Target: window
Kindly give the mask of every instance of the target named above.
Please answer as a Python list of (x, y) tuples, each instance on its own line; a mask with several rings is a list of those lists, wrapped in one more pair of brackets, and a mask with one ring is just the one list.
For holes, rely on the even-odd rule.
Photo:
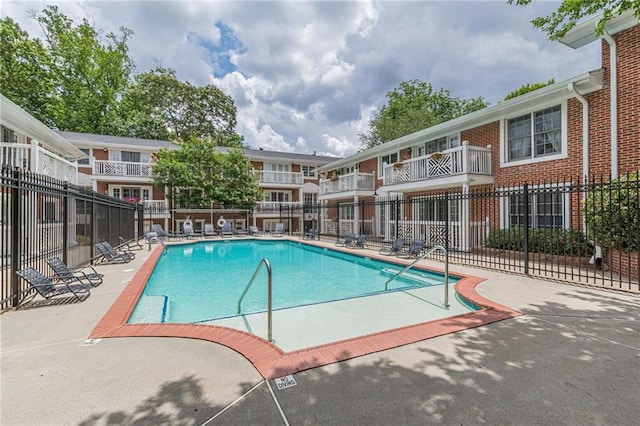
[(304, 204), (307, 205), (316, 205), (317, 203), (317, 194), (315, 193), (305, 193), (303, 194)]
[(562, 109), (560, 105), (556, 105), (542, 110), (510, 119), (506, 121), (506, 136), (507, 162), (515, 161), (541, 157), (562, 153), (563, 137), (562, 124), (563, 120), (562, 113)]
[(12, 130), (6, 127), (3, 126), (1, 127), (2, 131), (2, 138), (0, 142), (11, 143), (16, 143), (18, 142), (18, 138), (16, 133)]
[(316, 166), (310, 166), (302, 165), (302, 168), (303, 176), (307, 178), (315, 178), (316, 176)]
[(353, 220), (354, 218), (354, 206), (352, 205), (341, 205), (339, 209), (339, 219), (342, 220)]
[(386, 163), (387, 165), (392, 164), (397, 162), (399, 157), (397, 152), (379, 157), (379, 158), (378, 174), (381, 178), (384, 173), (384, 164)]
[(291, 198), (291, 192), (283, 191), (268, 191), (270, 192), (265, 192), (264, 201), (267, 202), (289, 202)]
[(460, 146), (460, 139), (458, 134), (454, 134), (456, 135), (451, 135), (427, 142), (413, 147), (413, 156), (418, 157), (442, 151)]
[(87, 155), (87, 158), (83, 158), (78, 160), (77, 164), (80, 165), (89, 165), (90, 163), (90, 159), (88, 158), (90, 155), (90, 149), (81, 149), (81, 151)]
[[(529, 209), (528, 220), (530, 228), (545, 228), (562, 229), (564, 226), (564, 198), (562, 193), (558, 192), (544, 192), (546, 193), (529, 194)], [(525, 207), (523, 194), (508, 196), (508, 220), (507, 227), (523, 227), (525, 224), (525, 218), (524, 213)]]
[(141, 161), (140, 158), (140, 152), (121, 151), (121, 160), (119, 161), (127, 162), (131, 162), (138, 163)]

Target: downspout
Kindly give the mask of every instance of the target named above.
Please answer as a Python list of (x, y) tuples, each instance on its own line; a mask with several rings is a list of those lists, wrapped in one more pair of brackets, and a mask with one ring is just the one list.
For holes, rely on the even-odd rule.
[(582, 171), (583, 179), (587, 180), (589, 173), (589, 105), (585, 98), (575, 89), (573, 81), (568, 86), (569, 93), (572, 92), (582, 105), (582, 140), (583, 144), (582, 149), (582, 155), (583, 159), (582, 164)]
[[(568, 86), (569, 92), (572, 92), (582, 105), (582, 149), (582, 155), (583, 159), (582, 164), (583, 184), (588, 184), (589, 174), (589, 106), (586, 100), (576, 89), (572, 81)], [(586, 219), (583, 214), (583, 220), (582, 222), (583, 230), (586, 234)], [(587, 193), (585, 190), (582, 195), (583, 199), (586, 201)]]
[(610, 115), (611, 129), (611, 179), (614, 179), (618, 177), (618, 137), (617, 114), (617, 46), (615, 41), (605, 28), (603, 31), (603, 39), (609, 44), (610, 64)]

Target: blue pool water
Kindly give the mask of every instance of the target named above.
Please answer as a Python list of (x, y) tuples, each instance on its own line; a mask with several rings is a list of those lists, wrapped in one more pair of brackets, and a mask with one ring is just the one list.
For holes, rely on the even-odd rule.
[[(167, 254), (161, 256), (130, 319), (129, 323), (166, 322), (199, 322), (228, 317), (237, 315), (237, 302), (262, 258), (267, 258), (271, 264), (273, 275), (273, 310), (352, 298), (384, 292), (386, 281), (402, 268), (397, 265), (364, 257), (289, 241), (248, 241), (230, 241), (200, 242), (186, 246), (170, 247)], [(264, 266), (242, 302), (242, 314), (247, 314), (267, 311), (267, 274)], [(389, 291), (439, 285), (444, 283), (444, 275), (433, 272), (411, 269), (407, 275), (395, 280), (389, 284)], [(450, 284), (458, 279), (450, 276)]]

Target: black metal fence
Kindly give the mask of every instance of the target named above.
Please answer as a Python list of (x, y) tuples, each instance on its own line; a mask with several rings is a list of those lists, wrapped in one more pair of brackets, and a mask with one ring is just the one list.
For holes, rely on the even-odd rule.
[(19, 170), (0, 169), (0, 258), (1, 262), (0, 277), (0, 311), (18, 304), (18, 297), (26, 288), (23, 280), (17, 280), (16, 271), (31, 266), (47, 275), (51, 272), (46, 262), (47, 258), (57, 256), (72, 268), (87, 264), (95, 257), (95, 242), (108, 241), (115, 246), (119, 245), (119, 237), (129, 240), (142, 237), (144, 213), (140, 206), (107, 196), (49, 177)]
[(595, 285), (631, 291), (640, 291), (638, 283), (638, 266), (640, 259), (640, 182), (635, 174), (610, 182), (600, 179), (526, 183), (522, 185), (505, 187), (479, 186), (457, 191), (436, 191), (418, 194), (377, 197), (375, 201), (333, 202), (304, 207), (304, 212), (317, 212), (317, 225), (324, 239), (342, 240), (350, 233), (367, 236), (369, 249), (379, 250), (398, 238), (413, 241), (423, 241), (426, 249), (439, 244), (450, 252), (450, 262), (556, 280)]

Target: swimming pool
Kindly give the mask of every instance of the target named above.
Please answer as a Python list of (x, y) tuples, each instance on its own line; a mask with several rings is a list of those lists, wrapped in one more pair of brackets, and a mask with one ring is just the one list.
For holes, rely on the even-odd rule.
[[(398, 265), (370, 258), (290, 241), (204, 241), (186, 246), (172, 246), (166, 255), (160, 257), (128, 323), (187, 322), (203, 322), (237, 316), (237, 306), (238, 300), (262, 258), (269, 259), (273, 272), (273, 309), (277, 310), (380, 294), (385, 293), (385, 282), (403, 267)], [(408, 275), (397, 279), (390, 283), (388, 292), (443, 285), (443, 274), (422, 270), (412, 269)], [(263, 269), (244, 299), (242, 305), (242, 315), (263, 312), (267, 309), (267, 286), (266, 273)], [(454, 283), (458, 278), (450, 276), (450, 282)]]

